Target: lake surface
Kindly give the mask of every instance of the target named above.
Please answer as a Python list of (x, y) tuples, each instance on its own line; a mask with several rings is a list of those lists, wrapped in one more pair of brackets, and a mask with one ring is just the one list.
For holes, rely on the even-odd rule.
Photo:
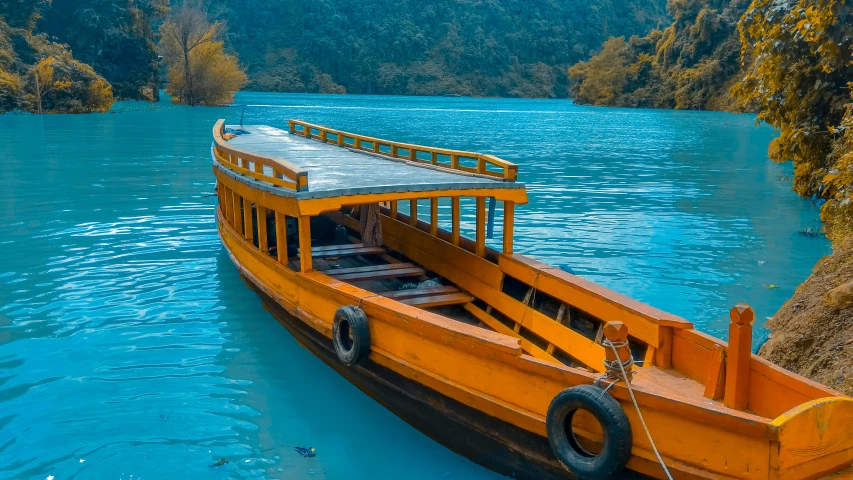
[[(198, 108), (120, 102), (111, 114), (72, 116), (0, 116), (0, 329), (0, 478), (45, 479), (297, 478), (396, 479), (493, 478), (497, 476), (434, 443), (358, 391), (294, 341), (244, 285), (216, 236), (209, 150), (211, 127), (217, 118), (285, 127), (289, 117), (401, 141), (493, 153), (520, 164), (520, 179), (529, 185), (531, 203), (517, 208), (517, 250), (694, 321), (703, 331), (725, 338), (728, 310), (740, 300), (756, 308), (756, 343), (767, 334), (759, 325), (789, 297), (820, 257), (830, 252), (829, 242), (800, 233), (819, 226), (816, 206), (790, 192), (791, 165), (773, 165), (765, 156), (773, 130), (754, 126), (753, 116), (703, 112), (607, 109), (574, 106), (568, 101), (259, 94), (245, 92), (235, 100), (246, 107)], [(315, 447), (316, 458), (302, 458), (293, 446)], [(351, 411), (344, 422), (336, 412)]]

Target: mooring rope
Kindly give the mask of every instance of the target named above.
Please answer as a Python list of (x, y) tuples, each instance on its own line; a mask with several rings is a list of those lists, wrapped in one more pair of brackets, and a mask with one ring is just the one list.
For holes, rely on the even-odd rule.
[(612, 361), (604, 360), (605, 366), (605, 372), (600, 375), (595, 379), (594, 384), (600, 387), (600, 383), (601, 379), (606, 378), (614, 381), (604, 390), (607, 391), (611, 387), (620, 381), (624, 380), (628, 389), (630, 396), (654, 453), (669, 480), (673, 479), (654, 442), (634, 395), (630, 380), (634, 374), (630, 370), (634, 363), (632, 354), (626, 362), (619, 361), (618, 349), (624, 347), (628, 347), (628, 341), (618, 342), (612, 342), (607, 339), (603, 339), (602, 344), (605, 348), (610, 348), (614, 353), (616, 360)]
[[(620, 362), (618, 352), (616, 355), (616, 360), (611, 361), (604, 358), (605, 371), (594, 379), (594, 385), (601, 387), (601, 382), (604, 378), (612, 381), (604, 390), (607, 391), (620, 380), (624, 380), (628, 385), (633, 378), (633, 373), (632, 368), (634, 364), (634, 360), (632, 355), (624, 362)], [(612, 342), (606, 338), (602, 340), (602, 346), (613, 349), (616, 353), (620, 348), (628, 348), (630, 343), (626, 340), (621, 342)]]

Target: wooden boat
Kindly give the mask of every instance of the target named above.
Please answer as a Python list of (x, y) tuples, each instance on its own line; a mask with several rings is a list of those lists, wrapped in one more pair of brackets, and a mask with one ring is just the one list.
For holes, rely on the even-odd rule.
[[(517, 181), (517, 166), (493, 156), (386, 141), (292, 120), (287, 131), (264, 126), (226, 128), (222, 120), (213, 129), (212, 157), (218, 197), (217, 219), (220, 238), (247, 284), (257, 292), (267, 309), (307, 348), (377, 401), (442, 444), (497, 472), (520, 478), (624, 478), (631, 475), (684, 478), (788, 479), (816, 478), (847, 469), (853, 464), (853, 400), (751, 354), (753, 310), (741, 304), (731, 310), (730, 343), (696, 331), (691, 322), (640, 303), (578, 277), (513, 252), (514, 205), (528, 202), (525, 187)], [(503, 208), (501, 251), (486, 247), (498, 201)], [(475, 223), (471, 239), (462, 235), (461, 202), (473, 202)]]

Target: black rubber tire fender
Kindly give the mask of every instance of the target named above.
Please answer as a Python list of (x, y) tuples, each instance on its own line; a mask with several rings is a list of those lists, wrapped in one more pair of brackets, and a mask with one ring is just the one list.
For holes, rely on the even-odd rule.
[[(620, 405), (611, 395), (595, 385), (581, 385), (564, 390), (555, 396), (548, 409), (546, 420), (547, 435), (554, 454), (569, 471), (582, 479), (599, 480), (612, 478), (623, 470), (631, 454), (632, 442), (632, 431), (627, 417)], [(581, 409), (591, 413), (599, 423), (604, 434), (602, 449), (596, 454), (590, 453), (579, 444), (572, 430), (571, 425), (574, 414)]]
[(338, 307), (334, 317), (332, 332), (333, 345), (337, 356), (341, 362), (348, 366), (352, 366), (357, 364), (369, 355), (371, 346), (368, 319), (362, 308), (352, 305)]

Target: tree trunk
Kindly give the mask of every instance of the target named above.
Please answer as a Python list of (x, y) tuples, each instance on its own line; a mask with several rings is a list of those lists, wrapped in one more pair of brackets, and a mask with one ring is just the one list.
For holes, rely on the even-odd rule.
[(193, 106), (195, 104), (193, 96), (192, 81), (192, 77), (190, 71), (189, 50), (185, 44), (184, 46), (184, 75), (185, 79), (184, 90), (184, 100), (188, 105)]

